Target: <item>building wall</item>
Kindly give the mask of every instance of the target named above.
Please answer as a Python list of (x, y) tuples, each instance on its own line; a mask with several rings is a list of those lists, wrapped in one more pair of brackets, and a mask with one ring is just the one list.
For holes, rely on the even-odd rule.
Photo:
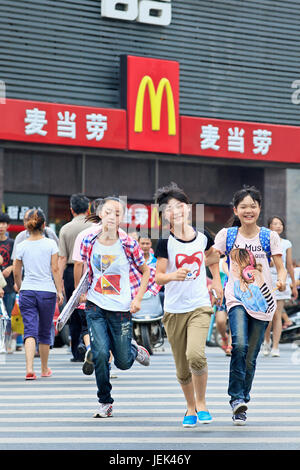
[(7, 98), (36, 100), (106, 107), (119, 107), (119, 91), (120, 87), (119, 54), (132, 54), (180, 61), (180, 113), (188, 115), (284, 124), (299, 125), (299, 117), (291, 100), (291, 83), (300, 76), (300, 3), (294, 0), (183, 0), (172, 0), (172, 21), (170, 26), (163, 27), (103, 18), (100, 14), (100, 0), (20, 0), (16, 2), (1, 0), (0, 5), (0, 79), (6, 81)]
[(286, 189), (287, 193), (286, 208), (286, 222), (287, 228), (286, 233), (286, 237), (292, 242), (293, 246), (292, 251), (293, 255), (293, 259), (297, 260), (298, 263), (300, 263), (300, 239), (299, 235), (300, 221), (300, 174), (299, 170), (294, 170), (288, 169), (286, 173)]

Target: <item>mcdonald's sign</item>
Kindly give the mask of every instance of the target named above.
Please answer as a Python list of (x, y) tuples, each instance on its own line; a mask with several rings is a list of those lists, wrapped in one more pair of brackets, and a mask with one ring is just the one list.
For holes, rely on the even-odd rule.
[(121, 71), (122, 83), (127, 85), (122, 86), (122, 107), (127, 108), (128, 142), (128, 150), (135, 150), (166, 153), (179, 153), (179, 63), (174, 61), (131, 56), (121, 56)]

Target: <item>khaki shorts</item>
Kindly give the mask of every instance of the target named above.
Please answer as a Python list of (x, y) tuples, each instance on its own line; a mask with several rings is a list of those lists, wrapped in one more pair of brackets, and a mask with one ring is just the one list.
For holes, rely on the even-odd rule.
[(207, 364), (205, 352), (206, 341), (213, 311), (211, 306), (198, 308), (193, 311), (185, 313), (164, 313), (163, 322), (168, 339), (171, 347), (175, 362), (177, 379), (182, 384), (187, 384), (191, 382), (192, 378), (192, 374), (201, 375), (207, 371)]

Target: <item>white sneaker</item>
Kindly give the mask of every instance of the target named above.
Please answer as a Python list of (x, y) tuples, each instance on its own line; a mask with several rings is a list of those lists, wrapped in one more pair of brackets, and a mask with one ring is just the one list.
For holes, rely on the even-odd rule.
[(137, 345), (138, 351), (137, 358), (136, 356), (136, 361), (140, 363), (141, 365), (148, 366), (150, 365), (150, 355), (148, 351), (143, 347), (139, 345)]
[(264, 342), (262, 346), (262, 351), (264, 356), (266, 356), (270, 355), (271, 349), (271, 343)]
[(274, 357), (280, 357), (280, 354), (279, 349), (272, 349), (271, 352), (271, 356)]
[(99, 407), (96, 413), (95, 413), (93, 417), (96, 418), (107, 418), (113, 416), (113, 409), (112, 404), (108, 403), (109, 404), (105, 404), (99, 403)]

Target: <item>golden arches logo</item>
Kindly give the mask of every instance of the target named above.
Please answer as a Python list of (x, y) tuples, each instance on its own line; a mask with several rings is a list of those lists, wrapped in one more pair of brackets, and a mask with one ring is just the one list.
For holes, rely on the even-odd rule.
[(135, 115), (135, 121), (134, 128), (135, 132), (143, 132), (143, 124), (144, 104), (146, 87), (148, 87), (150, 101), (152, 129), (154, 131), (159, 131), (161, 122), (161, 109), (163, 94), (166, 90), (168, 114), (168, 135), (176, 135), (176, 123), (174, 99), (172, 88), (168, 78), (161, 78), (156, 91), (151, 76), (144, 76), (140, 83), (137, 97)]

